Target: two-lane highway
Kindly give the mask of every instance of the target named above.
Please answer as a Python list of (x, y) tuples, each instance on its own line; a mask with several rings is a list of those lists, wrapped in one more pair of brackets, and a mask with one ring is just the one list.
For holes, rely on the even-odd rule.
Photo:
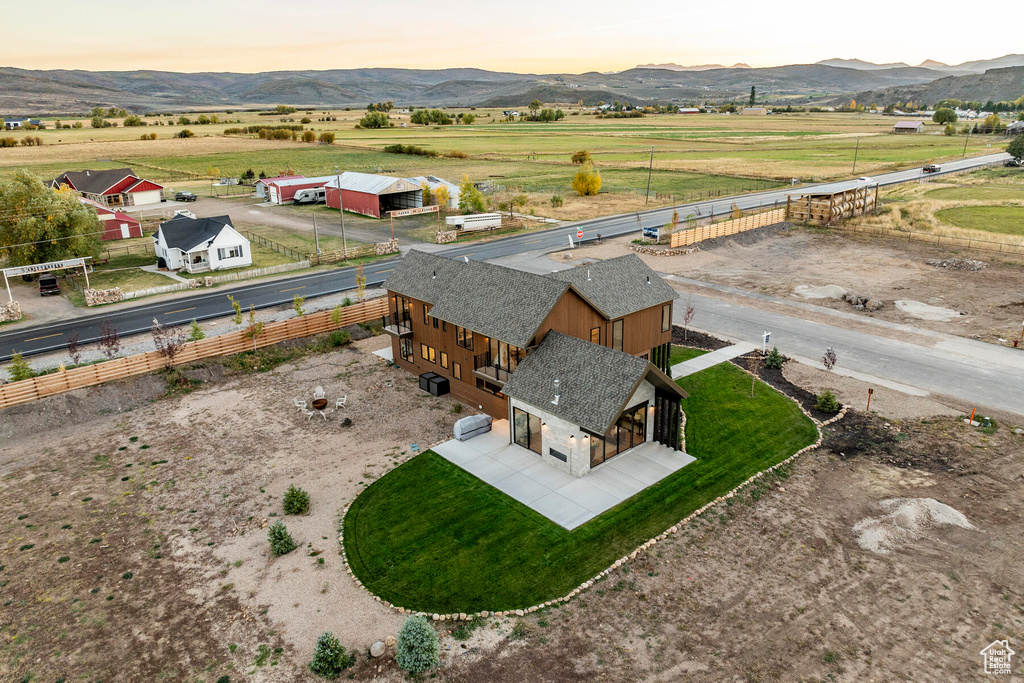
[[(271, 281), (257, 282), (198, 293), (192, 296), (117, 308), (91, 316), (38, 326), (18, 327), (0, 334), (0, 361), (8, 360), (16, 350), (26, 356), (64, 348), (69, 338), (77, 332), (81, 344), (100, 339), (99, 325), (107, 317), (121, 336), (150, 330), (154, 318), (169, 326), (229, 315), (233, 312), (226, 295), (232, 295), (246, 310), (251, 305), (259, 309), (290, 303), (296, 294), (310, 299), (355, 288), (356, 268), (346, 267)], [(551, 229), (490, 241), (454, 246), (438, 251), (447, 257), (486, 260), (522, 253), (551, 251), (568, 246), (569, 236), (582, 229), (585, 241), (618, 236), (639, 230), (641, 226), (661, 226), (671, 221), (672, 207), (559, 225)], [(859, 180), (791, 187), (676, 206), (679, 216), (725, 215), (734, 205), (744, 210), (784, 204), (789, 195), (844, 189), (865, 184)], [(883, 186), (909, 182), (1001, 162), (1010, 157), (1001, 153), (944, 163), (939, 174), (926, 175), (918, 168), (875, 176), (869, 183)], [(369, 287), (379, 285), (395, 267), (397, 259), (367, 263), (363, 270)]]

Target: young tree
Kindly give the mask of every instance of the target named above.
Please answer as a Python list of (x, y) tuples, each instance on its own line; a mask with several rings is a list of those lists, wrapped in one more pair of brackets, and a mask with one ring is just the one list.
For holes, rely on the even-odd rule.
[(69, 357), (75, 366), (80, 364), (82, 352), (79, 341), (80, 339), (78, 332), (76, 331), (69, 336), (67, 343), (67, 348)]
[(297, 547), (290, 533), (282, 521), (278, 520), (268, 529), (268, 538), (273, 555), (280, 556), (289, 553)]
[(587, 163), (576, 173), (572, 181), (572, 189), (580, 196), (590, 196), (597, 195), (600, 190), (602, 182), (599, 172), (596, 171), (591, 163)]
[(9, 267), (98, 254), (100, 228), (96, 212), (78, 201), (76, 193), (67, 189), (54, 190), (46, 187), (40, 179), (23, 171), (17, 171), (11, 181), (0, 185), (0, 258), (6, 255)]
[(437, 188), (434, 192), (434, 199), (439, 208), (439, 211), (444, 212), (445, 209), (449, 208), (450, 198), (450, 193), (447, 187), (442, 185)]
[(121, 341), (116, 329), (109, 319), (105, 317), (99, 327), (100, 337), (99, 345), (103, 354), (108, 360), (112, 360), (120, 352), (121, 346)]
[(185, 341), (185, 337), (183, 331), (178, 328), (169, 328), (154, 317), (152, 324), (151, 332), (156, 350), (165, 358), (166, 367), (169, 369), (173, 367), (175, 358)]
[(320, 676), (333, 679), (339, 677), (342, 671), (355, 663), (355, 656), (346, 654), (346, 650), (335, 635), (330, 632), (324, 632), (318, 638), (313, 658), (309, 663), (309, 667), (312, 672)]
[(837, 355), (832, 347), (828, 347), (822, 358), (822, 363), (827, 372), (832, 372), (833, 369), (837, 361)]
[(760, 352), (754, 351), (747, 359), (747, 365), (752, 377), (750, 397), (754, 399), (754, 391), (756, 383), (756, 379), (759, 374), (760, 367), (762, 362), (762, 357)]
[(243, 317), (241, 304), (230, 295), (227, 295), (228, 298), (234, 311), (234, 314), (231, 319), (233, 323), (239, 326), (243, 323)]
[(428, 206), (432, 205), (434, 199), (432, 191), (428, 183), (425, 180), (421, 185), (422, 202), (423, 206)]
[(305, 300), (305, 296), (296, 295), (293, 300), (293, 309), (295, 310), (297, 317), (303, 317), (305, 313), (303, 306)]
[(465, 214), (476, 212), (479, 213), (485, 211), (485, 203), (483, 194), (474, 184), (469, 178), (468, 175), (464, 175), (460, 187), (460, 193), (458, 205), (459, 211)]
[(11, 381), (20, 381), (32, 378), (36, 375), (20, 353), (15, 351), (7, 368), (9, 377)]
[(366, 288), (366, 278), (363, 272), (363, 265), (361, 262), (357, 267), (357, 274), (355, 279), (357, 296), (357, 300), (361, 302), (364, 300)]
[(751, 86), (750, 94), (749, 99), (749, 106), (752, 107), (756, 104), (756, 86)]
[(192, 342), (204, 339), (206, 335), (200, 324), (198, 324), (197, 320), (193, 319), (190, 323), (188, 341)]
[(684, 306), (684, 310), (682, 319), (684, 332), (684, 344), (687, 340), (687, 333), (688, 327), (695, 315), (696, 310), (692, 300), (692, 298), (688, 298)]
[(257, 339), (262, 333), (264, 328), (264, 324), (262, 321), (258, 322), (256, 320), (254, 305), (251, 305), (249, 310), (248, 319), (245, 332), (245, 336), (253, 340), (253, 347), (255, 352), (257, 346)]
[(399, 667), (411, 673), (419, 673), (439, 665), (439, 646), (437, 633), (427, 620), (421, 616), (414, 616), (406, 619), (397, 635), (396, 652), (395, 659)]
[(539, 99), (534, 99), (528, 106), (528, 108), (531, 113), (531, 119), (536, 119), (539, 110), (542, 108), (543, 104)]

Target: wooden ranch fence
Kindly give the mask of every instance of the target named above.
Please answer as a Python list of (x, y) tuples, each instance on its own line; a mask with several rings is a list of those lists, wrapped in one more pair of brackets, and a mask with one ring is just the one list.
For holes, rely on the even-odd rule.
[[(387, 298), (380, 298), (341, 308), (342, 318), (337, 326), (332, 321), (332, 311), (324, 311), (283, 321), (267, 323), (255, 339), (247, 335), (244, 329), (184, 344), (175, 355), (174, 366), (206, 358), (229, 355), (267, 346), (291, 339), (300, 338), (383, 317), (388, 313)], [(157, 350), (15, 382), (0, 386), (0, 409), (25, 403), (68, 391), (97, 385), (110, 381), (153, 372), (167, 367), (167, 358)]]
[(882, 226), (838, 224), (832, 228), (842, 231), (866, 235), (874, 237), (883, 237), (919, 241), (944, 246), (958, 247), (973, 250), (1005, 255), (1024, 256), (1024, 245), (982, 238), (954, 235), (943, 235), (921, 232), (890, 229)]
[(670, 248), (682, 247), (710, 239), (727, 236), (777, 223), (786, 220), (786, 208), (778, 208), (770, 210), (751, 214), (742, 217), (708, 225), (676, 232), (670, 236)]

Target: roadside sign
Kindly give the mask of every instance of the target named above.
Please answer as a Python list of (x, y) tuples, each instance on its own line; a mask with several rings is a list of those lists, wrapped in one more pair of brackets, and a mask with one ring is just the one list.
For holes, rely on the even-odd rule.
[(426, 213), (438, 212), (439, 208), (439, 205), (433, 205), (429, 206), (419, 207), (400, 210), (394, 210), (389, 212), (392, 217), (401, 217)]
[(660, 227), (642, 227), (642, 237), (645, 239), (653, 239), (654, 241), (658, 241), (660, 237)]
[(765, 331), (763, 335), (763, 340), (762, 355), (765, 355), (767, 347), (770, 337), (770, 332)]
[(583, 235), (583, 231), (582, 230), (578, 230), (576, 234), (577, 238), (578, 239), (582, 239)]

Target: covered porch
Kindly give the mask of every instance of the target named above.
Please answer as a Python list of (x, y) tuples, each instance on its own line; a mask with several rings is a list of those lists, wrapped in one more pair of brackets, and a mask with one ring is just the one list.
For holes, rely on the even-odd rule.
[(183, 263), (185, 270), (191, 273), (197, 273), (211, 270), (208, 248), (189, 252), (183, 254)]

